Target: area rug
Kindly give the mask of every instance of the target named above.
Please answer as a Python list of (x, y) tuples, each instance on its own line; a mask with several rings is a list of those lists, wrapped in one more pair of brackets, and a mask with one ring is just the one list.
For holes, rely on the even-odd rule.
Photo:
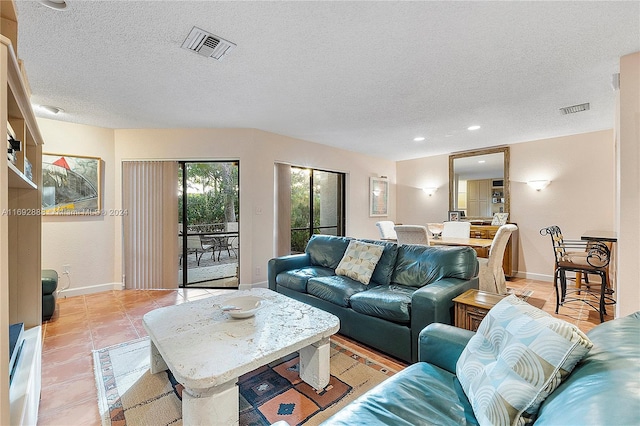
[[(280, 420), (285, 420), (291, 425), (317, 425), (357, 397), (397, 372), (360, 354), (332, 341), (330, 354), (331, 358), (330, 368), (331, 376), (329, 385), (321, 391), (316, 391), (298, 378), (298, 357), (296, 353), (246, 374), (239, 379), (240, 407), (240, 425), (269, 425)], [(98, 402), (103, 426), (146, 425), (182, 425), (180, 400), (182, 388), (168, 371), (152, 375), (149, 370), (149, 338), (143, 338), (94, 351), (94, 369), (98, 394)]]

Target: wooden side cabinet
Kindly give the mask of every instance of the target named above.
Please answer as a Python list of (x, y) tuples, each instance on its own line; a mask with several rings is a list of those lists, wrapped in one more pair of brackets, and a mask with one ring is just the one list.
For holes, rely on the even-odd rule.
[(471, 289), (453, 299), (455, 312), (455, 326), (469, 330), (476, 331), (489, 310), (506, 296), (486, 292), (474, 289)]

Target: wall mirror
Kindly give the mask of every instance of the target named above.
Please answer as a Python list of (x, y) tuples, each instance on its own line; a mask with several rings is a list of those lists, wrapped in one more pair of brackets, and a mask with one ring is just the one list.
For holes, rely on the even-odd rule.
[(490, 222), (495, 213), (510, 213), (509, 176), (509, 147), (499, 147), (465, 152), (449, 155), (449, 210), (461, 212), (459, 218), (474, 221)]

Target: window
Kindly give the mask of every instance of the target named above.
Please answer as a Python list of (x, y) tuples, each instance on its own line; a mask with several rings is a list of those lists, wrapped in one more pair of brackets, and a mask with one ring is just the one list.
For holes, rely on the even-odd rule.
[(341, 173), (295, 167), (291, 167), (291, 253), (303, 253), (308, 241), (313, 234), (320, 234), (344, 236), (345, 228), (344, 212), (345, 198), (345, 175)]

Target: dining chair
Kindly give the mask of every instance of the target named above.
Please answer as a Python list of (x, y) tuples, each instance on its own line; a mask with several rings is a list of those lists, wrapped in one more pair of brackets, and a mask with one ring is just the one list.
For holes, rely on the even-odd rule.
[(381, 240), (385, 240), (396, 241), (397, 237), (394, 227), (395, 225), (393, 221), (379, 221), (375, 223), (380, 233)]
[[(580, 301), (590, 306), (599, 313), (600, 321), (604, 323), (604, 316), (606, 312), (606, 305), (615, 304), (616, 300), (611, 297), (614, 292), (608, 282), (608, 267), (611, 257), (611, 253), (607, 244), (601, 241), (569, 240), (565, 239), (559, 227), (555, 225), (540, 229), (540, 234), (544, 236), (549, 235), (553, 245), (555, 261), (554, 278), (554, 283), (556, 294), (556, 315), (560, 306), (573, 301)], [(570, 289), (567, 288), (567, 272), (585, 275), (594, 274), (600, 277), (599, 288), (592, 284), (587, 284), (583, 287)]]
[[(588, 286), (590, 285), (589, 280), (589, 274), (584, 274), (576, 271), (575, 284), (576, 282), (576, 288), (578, 289), (577, 293), (580, 294), (580, 289), (584, 282), (584, 285)], [(608, 241), (602, 241), (602, 243), (606, 245), (610, 252), (613, 258), (613, 254), (612, 252), (613, 246), (612, 242)], [(609, 269), (611, 265), (611, 261), (607, 267), (606, 265), (608, 286), (611, 287), (611, 277), (609, 273)]]
[(488, 258), (478, 258), (479, 266), (479, 289), (483, 291), (500, 294), (507, 294), (506, 280), (503, 268), (503, 259), (505, 250), (512, 233), (518, 229), (516, 225), (508, 224), (499, 227), (492, 242), (489, 252)]
[(435, 240), (436, 239), (440, 238), (441, 235), (443, 231), (443, 223), (427, 223), (427, 228)]
[(397, 241), (398, 245), (406, 244), (410, 244), (429, 245), (429, 238), (427, 229), (425, 226), (417, 225), (396, 225), (394, 229), (397, 236)]
[(470, 238), (470, 222), (454, 221), (448, 221), (443, 224), (442, 238)]

